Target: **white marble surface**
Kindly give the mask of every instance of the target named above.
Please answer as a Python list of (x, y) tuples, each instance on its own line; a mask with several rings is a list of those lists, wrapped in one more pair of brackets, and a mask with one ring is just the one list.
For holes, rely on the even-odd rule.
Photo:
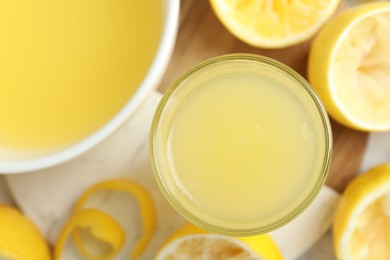
[[(156, 106), (160, 98), (160, 94), (152, 93), (149, 98), (135, 115), (123, 127), (102, 143), (87, 153), (67, 163), (48, 169), (26, 174), (12, 175), (5, 177), (13, 195), (13, 199), (0, 180), (0, 202), (5, 201), (11, 203), (15, 199), (19, 206), (31, 220), (35, 222), (39, 228), (52, 244), (54, 243), (59, 230), (69, 213), (74, 202), (83, 191), (92, 184), (102, 180), (116, 178), (126, 178), (134, 180), (148, 188), (151, 192), (156, 204), (158, 216), (158, 225), (155, 236), (143, 259), (152, 259), (157, 249), (169, 234), (186, 221), (174, 211), (163, 197), (155, 184), (149, 161), (148, 150), (148, 140), (150, 123)], [(331, 236), (329, 232), (324, 236), (331, 223), (333, 208), (338, 198), (337, 194), (329, 188), (324, 188), (319, 196), (306, 212), (285, 227), (272, 233), (287, 259), (333, 259), (334, 257), (331, 245)], [(362, 169), (368, 168), (381, 162), (390, 162), (390, 133), (376, 134), (370, 136), (367, 155), (364, 160)], [(131, 239), (135, 239), (141, 230), (135, 230)], [(138, 223), (137, 216), (130, 216)], [(123, 255), (117, 259), (125, 259)], [(127, 205), (131, 208), (135, 205)], [(133, 225), (133, 229), (138, 227)]]
[(0, 203), (2, 204), (15, 205), (14, 200), (11, 193), (10, 192), (6, 182), (3, 176), (0, 176)]

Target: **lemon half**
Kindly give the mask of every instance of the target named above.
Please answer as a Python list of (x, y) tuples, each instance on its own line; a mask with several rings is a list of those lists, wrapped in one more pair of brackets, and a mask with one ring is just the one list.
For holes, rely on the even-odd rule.
[(386, 164), (374, 168), (366, 173), (354, 179), (347, 187), (341, 199), (336, 212), (334, 222), (333, 231), (335, 251), (339, 259), (363, 259), (367, 260), (390, 259), (390, 234), (389, 230), (390, 226), (390, 164)]
[(290, 46), (305, 41), (314, 35), (319, 29), (331, 16), (335, 11), (340, 0), (236, 0), (210, 0), (212, 6), (216, 14), (220, 20), (231, 33), (246, 43), (256, 47), (269, 48), (280, 48)]
[(369, 131), (390, 131), (390, 7), (390, 3), (378, 3), (363, 4), (345, 11), (325, 26), (313, 43), (310, 52), (308, 68), (309, 81), (318, 93), (330, 115), (341, 124), (358, 130)]
[(220, 259), (233, 260), (258, 260), (262, 259), (267, 260), (279, 260), (283, 258), (278, 248), (269, 235), (266, 234), (248, 237), (229, 237), (217, 234), (212, 234), (191, 224), (186, 224), (180, 228), (169, 237), (157, 255), (156, 260), (170, 260), (193, 259), (201, 259), (216, 260)]

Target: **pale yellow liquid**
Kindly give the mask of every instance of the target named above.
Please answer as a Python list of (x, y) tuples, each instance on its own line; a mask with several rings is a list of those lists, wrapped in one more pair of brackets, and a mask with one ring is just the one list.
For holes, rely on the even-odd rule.
[(230, 228), (245, 228), (264, 225), (286, 215), (298, 206), (312, 190), (317, 181), (323, 161), (325, 141), (324, 128), (320, 115), (301, 86), (297, 91), (274, 80), (249, 73), (232, 73), (228, 76), (222, 76), (209, 80), (191, 80), (182, 88), (193, 89), (181, 97), (172, 98), (172, 102), (177, 104), (167, 108), (164, 112), (159, 127), (159, 144), (160, 172), (177, 201), (192, 214), (209, 223)]
[(23, 150), (48, 150), (66, 146), (79, 141), (95, 132), (112, 118), (125, 104), (134, 93), (142, 81), (150, 66), (158, 46), (162, 27), (162, 1), (152, 0), (133, 1), (129, 0), (102, 1), (98, 0), (11, 0), (13, 1), (0, 1), (0, 149)]

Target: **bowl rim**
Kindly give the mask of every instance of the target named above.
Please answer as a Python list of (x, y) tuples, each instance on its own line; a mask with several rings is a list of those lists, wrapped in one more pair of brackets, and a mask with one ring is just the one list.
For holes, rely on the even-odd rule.
[(6, 162), (7, 161), (0, 161), (0, 174), (6, 174), (24, 173), (46, 168), (57, 165), (70, 160), (86, 152), (101, 142), (116, 130), (130, 117), (146, 98), (152, 89), (156, 88), (164, 73), (167, 67), (172, 54), (176, 39), (179, 21), (180, 0), (165, 0), (165, 6), (163, 7), (164, 15), (164, 24), (159, 46), (152, 64), (140, 86), (132, 97), (120, 111), (106, 124), (94, 133), (81, 141), (62, 150), (55, 151), (54, 153), (31, 159)]

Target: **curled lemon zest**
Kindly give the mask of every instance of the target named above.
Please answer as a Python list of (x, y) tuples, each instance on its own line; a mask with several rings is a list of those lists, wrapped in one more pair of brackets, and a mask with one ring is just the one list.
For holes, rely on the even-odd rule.
[(111, 259), (120, 252), (125, 240), (125, 234), (123, 230), (116, 220), (115, 220), (107, 214), (97, 209), (85, 209), (80, 211), (76, 211), (68, 220), (64, 226), (59, 236), (55, 247), (54, 256), (55, 259), (59, 259), (63, 253), (66, 242), (71, 234), (78, 229), (87, 229), (91, 234), (95, 238), (102, 242), (106, 243), (110, 249), (107, 253), (103, 253), (99, 255), (96, 255), (87, 250), (85, 246), (78, 247), (82, 254), (90, 259)]
[[(119, 253), (123, 245), (125, 238), (125, 233), (120, 225), (111, 217), (100, 210), (85, 208), (85, 204), (94, 193), (98, 191), (107, 190), (126, 192), (135, 197), (140, 210), (140, 215), (142, 222), (142, 227), (143, 231), (141, 236), (134, 246), (130, 254), (130, 259), (136, 259), (143, 253), (153, 236), (156, 225), (156, 214), (153, 200), (147, 189), (140, 185), (132, 181), (123, 179), (112, 180), (104, 181), (96, 184), (87, 189), (81, 196), (75, 205), (73, 211), (73, 215), (64, 227), (56, 246), (56, 259), (58, 259), (62, 253), (65, 242), (69, 235), (72, 234), (76, 245), (82, 255), (89, 259), (109, 259)], [(97, 256), (92, 254), (87, 248), (80, 234), (80, 228), (88, 228), (91, 234), (96, 238), (110, 245), (112, 249), (109, 254), (101, 255)], [(95, 221), (102, 221), (96, 225)], [(91, 211), (96, 213), (88, 213)], [(114, 239), (118, 236), (117, 240)], [(94, 218), (99, 218), (98, 220)]]

